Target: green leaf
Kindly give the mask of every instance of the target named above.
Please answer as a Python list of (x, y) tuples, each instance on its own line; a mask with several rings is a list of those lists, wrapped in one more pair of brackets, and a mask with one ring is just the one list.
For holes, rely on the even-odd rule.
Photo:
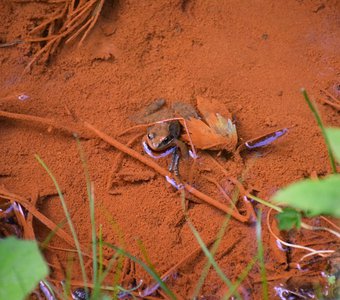
[(338, 163), (340, 163), (340, 128), (325, 128), (326, 134), (328, 138), (330, 143), (331, 149)]
[(336, 281), (336, 276), (334, 275), (330, 275), (332, 276), (327, 277), (327, 280), (330, 285), (335, 285)]
[(340, 175), (336, 174), (337, 175), (331, 175), (323, 179), (315, 180), (308, 179), (292, 184), (276, 193), (273, 198), (273, 201), (279, 203), (287, 205), (305, 212), (307, 216), (325, 215), (329, 215), (340, 218)]
[(1, 259), (0, 276), (0, 299), (22, 300), (35, 288), (39, 281), (48, 275), (48, 268), (43, 258), (35, 241), (19, 240), (13, 237), (8, 237), (0, 241), (0, 255)]
[(287, 207), (282, 209), (284, 210), (275, 216), (278, 220), (279, 224), (279, 229), (282, 230), (289, 230), (295, 227), (298, 229), (301, 227), (301, 214), (293, 208)]

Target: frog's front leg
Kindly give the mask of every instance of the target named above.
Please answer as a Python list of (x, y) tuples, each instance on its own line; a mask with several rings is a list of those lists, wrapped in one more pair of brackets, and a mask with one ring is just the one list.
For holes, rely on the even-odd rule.
[(172, 157), (171, 162), (169, 166), (169, 171), (174, 173), (176, 175), (174, 176), (179, 176), (179, 166), (180, 152), (178, 148), (179, 147), (176, 147), (172, 154)]
[(179, 140), (176, 140), (175, 143), (176, 147), (174, 151), (173, 150), (172, 159), (169, 167), (169, 171), (174, 173), (177, 176), (179, 176), (179, 161), (181, 156), (186, 159), (188, 158), (188, 149), (186, 145), (186, 144)]

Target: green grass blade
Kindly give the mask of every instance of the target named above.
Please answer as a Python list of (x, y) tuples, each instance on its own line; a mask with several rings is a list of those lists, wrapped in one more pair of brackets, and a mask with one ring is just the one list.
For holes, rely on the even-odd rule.
[[(101, 286), (104, 280), (111, 270), (115, 261), (116, 261), (119, 255), (119, 254), (116, 253), (109, 261), (105, 270), (102, 274), (98, 276), (98, 285)], [(117, 292), (117, 287), (116, 289), (114, 284), (113, 291), (116, 292)], [(116, 294), (113, 295), (116, 296)], [(115, 273), (117, 273), (116, 271)]]
[(149, 273), (153, 278), (170, 298), (175, 300), (177, 298), (174, 294), (161, 279), (159, 275), (150, 268), (144, 262), (132, 255), (128, 252), (118, 247), (108, 243), (104, 242), (105, 245), (113, 249), (119, 253), (127, 257), (136, 263), (137, 263), (142, 267), (143, 267), (145, 271)]
[(67, 221), (70, 228), (71, 232), (77, 251), (81, 269), (83, 279), (85, 288), (86, 292), (87, 290), (87, 282), (88, 282), (83, 258), (80, 247), (80, 244), (74, 227), (67, 207), (66, 203), (58, 183), (52, 172), (49, 169), (42, 159), (37, 155), (35, 155), (35, 157), (48, 174), (52, 180), (57, 190)]
[[(185, 210), (185, 193), (182, 189), (181, 194), (183, 211), (188, 225), (195, 237), (204, 254), (205, 254), (210, 264), (211, 264), (222, 281), (231, 289), (233, 288), (233, 284), (232, 283), (225, 275), (221, 269), (218, 265), (213, 256), (209, 250), (200, 236), (198, 232), (192, 223)], [(236, 292), (235, 295), (238, 299), (241, 299), (240, 295)]]
[[(214, 257), (216, 253), (221, 241), (224, 234), (229, 223), (230, 217), (230, 215), (227, 215), (216, 237), (216, 239), (212, 247), (210, 252), (213, 257)], [(211, 267), (211, 264), (209, 259), (204, 267), (200, 277), (196, 286), (192, 297), (194, 298), (198, 297), (200, 291), (204, 283), (209, 271)]]
[(59, 229), (64, 228), (62, 227), (66, 224), (67, 220), (63, 220), (62, 222), (58, 223), (56, 227), (48, 233), (48, 234), (44, 241), (40, 244), (40, 248), (43, 250), (47, 247), (49, 243)]
[[(228, 279), (220, 268), (212, 255), (209, 250), (200, 236), (198, 232), (191, 222), (191, 221), (187, 219), (187, 222), (190, 228), (198, 242), (203, 252), (206, 256), (210, 263), (213, 267), (220, 278), (229, 288), (229, 289), (233, 289), (233, 285), (231, 281)], [(240, 295), (236, 293), (235, 293), (238, 299), (241, 299)]]
[(142, 254), (144, 259), (150, 268), (154, 271), (155, 271), (155, 268), (153, 264), (150, 259), (146, 249), (143, 243), (140, 239), (137, 239), (137, 243), (140, 250)]
[[(117, 265), (114, 274), (113, 282), (112, 286), (117, 287), (120, 286), (118, 285), (122, 275), (122, 271), (124, 264), (124, 256), (122, 255), (117, 254), (116, 258), (117, 262)], [(113, 298), (117, 297), (119, 291), (116, 287), (114, 297)], [(104, 276), (108, 274), (106, 272), (103, 277), (103, 279), (105, 278)]]
[(76, 136), (77, 147), (80, 155), (80, 157), (85, 175), (87, 191), (89, 201), (90, 215), (91, 224), (92, 238), (92, 249), (93, 271), (93, 276), (94, 288), (90, 299), (96, 299), (99, 295), (100, 291), (100, 287), (98, 284), (98, 269), (97, 246), (96, 228), (95, 219), (95, 213), (94, 202), (95, 204), (94, 195), (94, 189), (93, 184), (91, 184), (88, 166), (85, 154), (80, 142), (79, 138)]
[(234, 284), (234, 288), (229, 290), (225, 296), (224, 295), (223, 299), (228, 300), (235, 292), (247, 276), (255, 264), (257, 262), (258, 258), (256, 255), (247, 265), (238, 277), (236, 282)]
[(332, 171), (333, 173), (337, 173), (335, 160), (332, 152), (330, 143), (329, 139), (327, 135), (320, 116), (316, 108), (310, 99), (305, 89), (301, 89), (302, 93), (309, 107), (312, 112), (313, 113), (318, 125), (320, 128), (327, 147), (328, 154), (331, 166)]
[(282, 208), (280, 208), (280, 207), (273, 204), (260, 198), (250, 194), (248, 194), (247, 197), (252, 199), (262, 204), (275, 210), (279, 212), (282, 212)]
[(67, 258), (66, 275), (66, 277), (62, 284), (64, 293), (63, 295), (63, 299), (66, 300), (70, 298), (71, 294), (71, 284), (70, 284), (72, 276), (72, 272), (73, 260), (74, 259), (73, 254), (69, 254)]
[(260, 271), (261, 275), (263, 299), (268, 300), (268, 284), (266, 276), (266, 272), (264, 260), (264, 252), (262, 240), (262, 234), (261, 221), (262, 213), (260, 209), (257, 215), (256, 230), (256, 235), (258, 247), (258, 257), (260, 265)]
[[(101, 212), (101, 215), (103, 215), (107, 221), (112, 227), (112, 231), (115, 232), (118, 236), (118, 242), (121, 247), (124, 248), (126, 247), (126, 243), (124, 239), (124, 235), (122, 230), (112, 217), (108, 212), (108, 211), (102, 208), (100, 208)], [(124, 262), (124, 256), (121, 255), (118, 257), (118, 261), (116, 269), (114, 273), (113, 283), (112, 286), (116, 287), (118, 283), (120, 280), (122, 273), (122, 266)], [(115, 288), (114, 292), (117, 293), (117, 288)], [(116, 298), (116, 294), (112, 295)]]
[(102, 224), (100, 224), (99, 227), (99, 235), (98, 246), (98, 250), (99, 264), (98, 277), (100, 277), (103, 273), (103, 266), (104, 268), (103, 261), (103, 246), (102, 229)]

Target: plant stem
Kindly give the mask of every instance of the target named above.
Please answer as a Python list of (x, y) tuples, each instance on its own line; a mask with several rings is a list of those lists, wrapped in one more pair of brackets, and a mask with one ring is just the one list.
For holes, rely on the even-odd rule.
[[(216, 240), (213, 245), (210, 252), (211, 252), (212, 258), (215, 255), (225, 233), (226, 229), (230, 219), (230, 215), (226, 215), (225, 220), (222, 225), (217, 235)], [(211, 262), (208, 260), (202, 271), (201, 275), (195, 288), (194, 293), (192, 298), (197, 298), (207, 276), (211, 266)]]
[(258, 256), (255, 256), (247, 265), (243, 270), (238, 277), (237, 281), (234, 284), (234, 288), (230, 290), (224, 295), (223, 299), (225, 300), (229, 300), (247, 276), (257, 261), (258, 260)]
[(56, 188), (66, 217), (72, 234), (77, 251), (81, 269), (83, 279), (86, 292), (88, 291), (87, 282), (87, 277), (83, 258), (79, 241), (74, 227), (71, 218), (64, 198), (58, 183), (56, 179), (53, 174), (42, 159), (37, 155), (35, 155), (35, 157), (40, 164), (45, 170), (48, 174), (52, 180)]
[(262, 237), (261, 220), (262, 214), (261, 210), (259, 210), (257, 216), (256, 229), (256, 233), (258, 248), (258, 258), (260, 266), (260, 271), (261, 275), (263, 299), (268, 300), (268, 285), (264, 260), (264, 250), (263, 248)]
[(309, 107), (312, 112), (313, 113), (318, 125), (320, 128), (326, 144), (329, 158), (331, 166), (332, 171), (334, 174), (337, 173), (335, 160), (331, 149), (330, 143), (328, 138), (324, 127), (320, 116), (316, 108), (310, 99), (305, 89), (303, 88), (301, 91)]
[(92, 246), (93, 271), (93, 282), (95, 283), (95, 287), (91, 299), (94, 299), (99, 296), (100, 291), (100, 287), (97, 279), (98, 277), (98, 269), (97, 246), (96, 228), (95, 219), (95, 210), (94, 187), (91, 182), (87, 163), (84, 151), (82, 147), (79, 139), (77, 135), (75, 135), (77, 146), (79, 152), (85, 175), (87, 192), (88, 196), (90, 213), (91, 226)]
[[(192, 223), (186, 211), (185, 206), (185, 195), (184, 190), (181, 190), (182, 207), (185, 218), (189, 227), (196, 239), (203, 252), (207, 258), (209, 262), (213, 267), (220, 278), (224, 283), (230, 290), (234, 290), (234, 286), (232, 282), (228, 279), (219, 266), (215, 260), (212, 253), (210, 252), (208, 248), (205, 244), (200, 235)], [(241, 299), (241, 297), (237, 291), (236, 289), (234, 293), (234, 294), (237, 299)]]
[(115, 250), (117, 253), (123, 255), (138, 264), (151, 276), (156, 280), (159, 285), (167, 295), (170, 299), (175, 300), (177, 299), (173, 292), (172, 292), (162, 280), (156, 272), (152, 270), (149, 266), (142, 261), (123, 249), (113, 245), (109, 243), (104, 242), (103, 244), (108, 247)]
[(249, 198), (250, 198), (262, 204), (275, 210), (279, 212), (282, 212), (282, 209), (280, 207), (273, 204), (258, 197), (251, 194), (249, 194), (245, 195)]

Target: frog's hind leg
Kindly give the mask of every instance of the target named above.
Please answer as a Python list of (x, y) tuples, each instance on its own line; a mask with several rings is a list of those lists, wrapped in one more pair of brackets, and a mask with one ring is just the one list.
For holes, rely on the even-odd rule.
[(188, 148), (185, 143), (180, 140), (176, 140), (175, 143), (177, 147), (178, 148), (179, 148), (181, 154), (184, 159), (187, 159), (189, 157), (189, 153)]
[(140, 124), (156, 122), (160, 120), (168, 118), (172, 116), (172, 112), (169, 111), (165, 106), (166, 103), (164, 99), (160, 98), (161, 99), (158, 99), (154, 102), (138, 111), (129, 117), (130, 120), (136, 124)]
[(179, 176), (179, 168), (180, 152), (177, 146), (173, 152), (171, 162), (169, 167), (169, 171), (174, 173), (176, 175), (174, 176)]

